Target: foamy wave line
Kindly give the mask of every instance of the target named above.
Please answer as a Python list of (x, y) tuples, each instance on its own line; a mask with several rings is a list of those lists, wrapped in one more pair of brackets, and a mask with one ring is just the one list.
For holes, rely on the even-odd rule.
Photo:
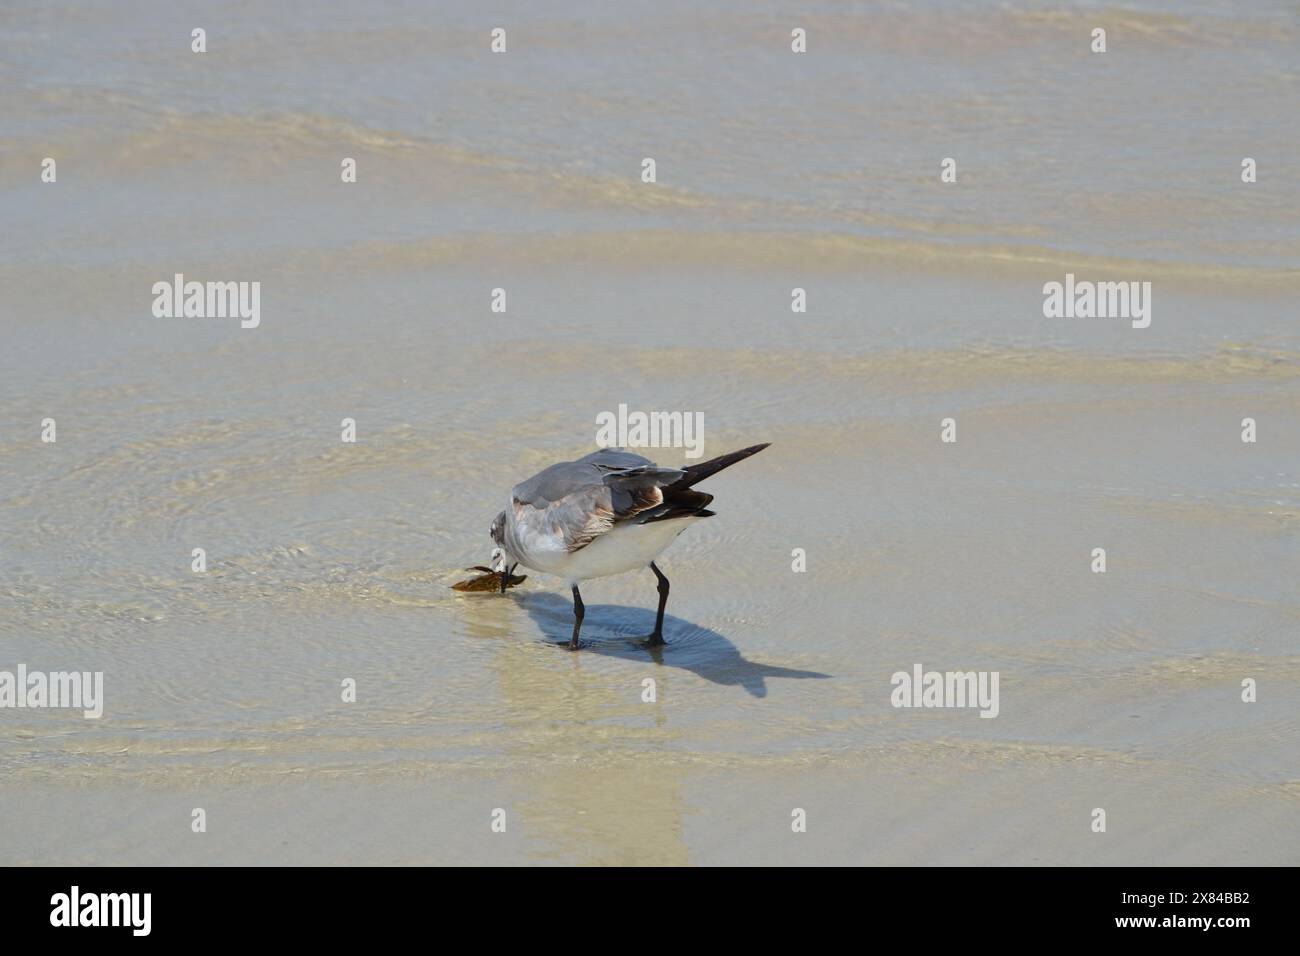
[[(410, 241), (369, 243), (359, 247), (370, 263), (430, 265), (506, 255), (518, 261), (546, 264), (571, 262), (693, 264), (701, 262), (750, 268), (794, 267), (836, 272), (871, 266), (1032, 273), (1092, 272), (1110, 279), (1158, 280), (1162, 278), (1300, 288), (1300, 270), (1203, 262), (1106, 257), (1020, 241), (1038, 233), (1031, 226), (939, 221), (882, 212), (829, 210), (817, 205), (761, 196), (723, 197), (666, 185), (646, 190), (638, 182), (591, 173), (546, 169), (479, 150), (321, 115), (304, 113), (253, 115), (159, 111), (113, 96), (107, 101), (125, 115), (123, 123), (74, 128), (57, 145), (66, 150), (93, 152), (102, 164), (126, 176), (192, 162), (207, 162), (226, 174), (243, 175), (292, 158), (349, 151), (384, 156), (407, 173), (439, 187), (543, 197), (547, 203), (633, 212), (656, 211), (681, 215), (683, 226), (674, 229), (594, 231), (580, 234), (467, 234)], [(91, 114), (101, 94), (72, 91), (44, 91), (42, 98), (57, 103), (66, 100)], [(0, 170), (30, 161), (23, 149), (0, 152)], [(302, 257), (354, 258), (355, 248), (335, 251), (302, 250)], [(828, 228), (808, 229), (809, 223), (833, 224)]]
[(345, 268), (348, 261), (374, 266), (418, 267), (506, 257), (514, 262), (539, 265), (590, 263), (634, 265), (721, 266), (762, 269), (794, 267), (825, 272), (841, 272), (873, 267), (901, 267), (917, 271), (990, 272), (1058, 278), (1066, 271), (1118, 280), (1176, 279), (1191, 284), (1231, 283), (1283, 289), (1300, 289), (1300, 269), (1260, 268), (1209, 263), (1150, 260), (1101, 256), (1042, 246), (946, 242), (904, 238), (859, 236), (842, 233), (747, 231), (711, 232), (666, 229), (600, 231), (587, 233), (506, 235), (483, 233), (405, 241), (373, 242), (338, 252), (339, 265)]

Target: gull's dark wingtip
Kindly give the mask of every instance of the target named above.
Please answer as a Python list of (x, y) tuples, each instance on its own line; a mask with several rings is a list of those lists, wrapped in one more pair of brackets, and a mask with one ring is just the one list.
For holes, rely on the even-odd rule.
[(696, 465), (687, 466), (683, 477), (664, 490), (666, 491), (690, 488), (697, 483), (731, 465), (767, 448), (771, 443), (766, 442), (742, 449)]

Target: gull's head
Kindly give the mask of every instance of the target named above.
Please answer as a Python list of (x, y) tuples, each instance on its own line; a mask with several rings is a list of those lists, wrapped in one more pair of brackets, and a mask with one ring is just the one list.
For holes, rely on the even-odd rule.
[(506, 519), (506, 514), (503, 510), (495, 518), (490, 528), (490, 535), (495, 545), (491, 554), (490, 566), (493, 571), (500, 573), (501, 577), (500, 590), (504, 594), (509, 584), (511, 559), (509, 552), (505, 549), (504, 539)]
[(495, 563), (499, 555), (503, 568), (506, 558), (504, 534), (505, 534), (506, 514), (504, 510), (495, 517), (490, 528), (490, 536), (496, 546), (493, 552), (493, 568), (499, 570)]

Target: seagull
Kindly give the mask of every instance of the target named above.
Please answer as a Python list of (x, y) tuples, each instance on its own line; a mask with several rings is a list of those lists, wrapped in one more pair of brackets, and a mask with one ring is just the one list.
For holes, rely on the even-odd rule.
[(493, 569), (502, 572), (502, 591), (517, 564), (563, 578), (572, 590), (575, 620), (569, 650), (577, 650), (585, 611), (578, 585), (586, 580), (649, 567), (657, 577), (659, 599), (654, 631), (645, 639), (648, 647), (662, 646), (664, 614), (670, 583), (654, 561), (691, 523), (716, 514), (707, 508), (714, 496), (693, 490), (694, 485), (717, 472), (768, 447), (765, 442), (682, 469), (660, 467), (645, 457), (618, 449), (599, 450), (575, 461), (554, 464), (513, 488), (509, 506), (495, 517), (489, 532), (495, 545)]

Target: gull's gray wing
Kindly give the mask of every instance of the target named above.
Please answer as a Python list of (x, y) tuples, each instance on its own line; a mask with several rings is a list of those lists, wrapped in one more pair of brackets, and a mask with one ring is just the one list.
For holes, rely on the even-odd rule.
[(579, 550), (619, 522), (633, 519), (664, 504), (663, 488), (681, 479), (686, 473), (679, 469), (661, 468), (642, 456), (618, 450), (600, 450), (575, 461), (559, 463), (551, 466), (514, 488), (512, 494), (513, 515), (516, 533), (526, 548), (550, 551), (561, 546), (570, 553)]

